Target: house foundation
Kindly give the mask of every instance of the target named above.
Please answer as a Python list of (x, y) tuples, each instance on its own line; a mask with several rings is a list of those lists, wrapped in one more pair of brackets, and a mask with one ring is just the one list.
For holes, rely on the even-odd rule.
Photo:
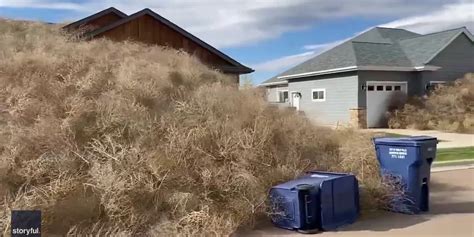
[(351, 126), (355, 128), (367, 128), (367, 111), (365, 107), (359, 107), (357, 108), (351, 108), (350, 111), (350, 122), (349, 120), (350, 126)]

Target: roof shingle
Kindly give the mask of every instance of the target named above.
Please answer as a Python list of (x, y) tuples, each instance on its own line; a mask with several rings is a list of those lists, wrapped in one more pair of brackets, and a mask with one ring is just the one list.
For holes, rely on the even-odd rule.
[(461, 31), (464, 29), (459, 27), (458, 29), (454, 29), (420, 36), (400, 41), (403, 50), (413, 63), (416, 66), (422, 65), (428, 63), (427, 61)]
[(423, 35), (401, 29), (397, 29), (376, 27), (357, 36), (284, 72), (262, 83), (265, 84), (285, 81), (287, 79), (279, 77), (297, 74), (321, 71), (348, 67), (365, 66), (415, 67), (423, 66), (442, 49), (455, 37), (466, 30), (465, 28), (460, 28)]

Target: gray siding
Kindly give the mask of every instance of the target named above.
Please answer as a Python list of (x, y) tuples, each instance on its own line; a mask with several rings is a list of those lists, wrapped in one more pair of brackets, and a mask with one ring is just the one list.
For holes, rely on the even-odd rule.
[(279, 102), (278, 93), (278, 91), (283, 90), (288, 90), (288, 86), (286, 85), (279, 85), (281, 86), (276, 86), (266, 87), (266, 91), (267, 101), (270, 102)]
[[(431, 72), (404, 72), (382, 71), (363, 71), (343, 73), (296, 79), (290, 80), (288, 87), (278, 87), (276, 86), (267, 88), (267, 98), (269, 102), (278, 102), (278, 95), (277, 91), (283, 89), (288, 89), (291, 100), (291, 92), (300, 92), (302, 96), (300, 100), (300, 110), (309, 118), (324, 124), (333, 124), (337, 122), (344, 123), (348, 123), (350, 119), (350, 108), (366, 107), (366, 91), (362, 90), (362, 86), (366, 85), (367, 81), (384, 81), (407, 82), (407, 96), (424, 95), (426, 86), (431, 81), (451, 81), (460, 78), (465, 74), (469, 72), (474, 72), (474, 44), (465, 34), (461, 34), (427, 64), (441, 67), (441, 69)], [(312, 101), (312, 89), (326, 89), (326, 101), (322, 102)]]
[(438, 71), (428, 72), (422, 72), (420, 76), (420, 94), (424, 94), (426, 84), (432, 81), (452, 81), (462, 77), (469, 72), (474, 72), (474, 44), (464, 33), (455, 39), (452, 43), (443, 50), (427, 64), (442, 67)]
[[(358, 82), (356, 73), (341, 73), (331, 75), (307, 78), (305, 79), (291, 80), (289, 84), (289, 89), (290, 93), (296, 91), (301, 93), (300, 106), (300, 111), (303, 111), (306, 116), (312, 120), (319, 123), (324, 124), (349, 123), (350, 115), (349, 109), (357, 107), (357, 94)], [(312, 89), (326, 89), (326, 101), (318, 102), (312, 101)]]
[(358, 92), (358, 107), (366, 107), (366, 91), (362, 91), (362, 85), (365, 85), (367, 81), (388, 81), (407, 82), (408, 96), (413, 95), (417, 93), (418, 87), (417, 72), (401, 72), (379, 71), (359, 71), (358, 73), (359, 83), (357, 88)]

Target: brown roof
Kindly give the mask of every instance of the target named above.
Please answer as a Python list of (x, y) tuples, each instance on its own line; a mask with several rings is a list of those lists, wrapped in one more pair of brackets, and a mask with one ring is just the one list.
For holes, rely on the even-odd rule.
[(63, 29), (67, 30), (76, 29), (83, 25), (87, 25), (86, 24), (99, 18), (105, 16), (109, 14), (114, 14), (120, 18), (124, 19), (128, 15), (124, 13), (117, 9), (113, 7), (111, 7), (106, 9), (87, 17), (69, 24), (63, 27)]
[(142, 16), (147, 15), (167, 26), (198, 45), (206, 49), (213, 54), (214, 54), (232, 66), (225, 66), (225, 68), (219, 68), (227, 72), (243, 74), (253, 72), (254, 70), (243, 65), (217, 49), (198, 38), (155, 12), (147, 8), (128, 16), (124, 13), (112, 7), (70, 24), (62, 28), (69, 30), (70, 29), (75, 29), (92, 21), (108, 14), (116, 14), (120, 19), (114, 21), (104, 26), (85, 33), (84, 36), (89, 39), (98, 36), (103, 33), (113, 29), (129, 22)]
[(104, 27), (102, 27), (85, 34), (86, 37), (94, 38), (93, 37), (110, 30), (121, 25), (131, 21), (139, 17), (146, 15), (150, 16), (156, 20), (178, 32), (187, 38), (210, 51), (229, 63), (235, 67), (235, 69), (229, 68), (225, 71), (229, 71), (231, 70), (237, 73), (250, 73), (254, 71), (254, 70), (243, 65), (238, 62), (217, 49), (198, 38), (160, 15), (147, 8), (140, 11), (115, 22)]

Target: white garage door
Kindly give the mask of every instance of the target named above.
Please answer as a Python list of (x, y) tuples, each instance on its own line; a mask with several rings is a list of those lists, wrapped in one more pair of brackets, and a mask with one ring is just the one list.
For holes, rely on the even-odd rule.
[(405, 103), (407, 96), (407, 82), (397, 82), (375, 81), (367, 82), (366, 92), (367, 90), (367, 126), (371, 128), (383, 127), (387, 127), (387, 111), (388, 111)]

